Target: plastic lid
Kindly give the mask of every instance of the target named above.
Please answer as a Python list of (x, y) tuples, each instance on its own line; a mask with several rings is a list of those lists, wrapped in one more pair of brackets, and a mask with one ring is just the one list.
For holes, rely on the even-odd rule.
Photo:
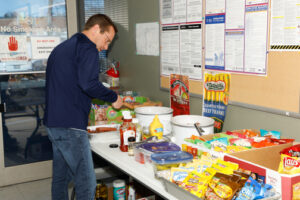
[(182, 149), (179, 146), (173, 143), (167, 142), (154, 142), (152, 143), (145, 143), (138, 146), (138, 147), (146, 150), (152, 152), (156, 153), (157, 152), (166, 152), (175, 151), (179, 151)]
[(121, 187), (125, 187), (125, 181), (120, 179), (116, 179), (118, 180), (114, 180), (113, 183), (113, 187), (117, 188)]
[(126, 119), (132, 119), (132, 117), (130, 113), (130, 111), (122, 111), (123, 118)]
[(129, 137), (128, 140), (128, 142), (135, 142), (136, 138), (135, 140), (135, 137)]
[(151, 155), (151, 157), (152, 161), (158, 164), (168, 164), (177, 163), (188, 162), (192, 161), (193, 157), (193, 155), (187, 152), (181, 151), (177, 151), (175, 152), (171, 152), (155, 153)]
[(132, 121), (132, 123), (137, 123), (135, 124), (139, 123), (139, 119), (137, 118), (133, 118)]

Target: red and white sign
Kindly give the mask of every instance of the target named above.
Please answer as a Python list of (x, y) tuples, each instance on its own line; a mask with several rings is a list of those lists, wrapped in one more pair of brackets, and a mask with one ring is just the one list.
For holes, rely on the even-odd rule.
[(33, 59), (48, 59), (49, 56), (52, 51), (60, 42), (60, 38), (58, 37), (33, 37), (35, 36), (31, 37), (32, 58)]
[(28, 62), (27, 45), (26, 40), (27, 36), (21, 35), (1, 35), (0, 38), (0, 47), (1, 45), (0, 52), (0, 61), (3, 62), (12, 62), (10, 61), (16, 62), (14, 61), (23, 62)]

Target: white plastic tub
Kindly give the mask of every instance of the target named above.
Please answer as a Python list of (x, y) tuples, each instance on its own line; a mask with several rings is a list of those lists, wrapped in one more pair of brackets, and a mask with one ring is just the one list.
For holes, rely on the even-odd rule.
[(175, 143), (181, 146), (184, 141), (185, 138), (188, 138), (193, 135), (199, 135), (199, 134), (194, 125), (195, 123), (199, 123), (199, 127), (201, 127), (202, 128), (204, 132), (202, 133), (203, 135), (212, 134), (214, 133), (214, 119), (211, 118), (198, 115), (179, 115), (174, 117), (173, 117), (171, 121), (173, 134), (175, 141)]
[(167, 135), (171, 133), (172, 130), (171, 125), (171, 120), (173, 113), (173, 109), (172, 109), (168, 107), (150, 106), (147, 106), (143, 107), (139, 107), (134, 109), (136, 116), (139, 120), (140, 125), (143, 127), (143, 131), (149, 131), (149, 127), (155, 115), (158, 115), (158, 117), (160, 121), (163, 125), (163, 135)]

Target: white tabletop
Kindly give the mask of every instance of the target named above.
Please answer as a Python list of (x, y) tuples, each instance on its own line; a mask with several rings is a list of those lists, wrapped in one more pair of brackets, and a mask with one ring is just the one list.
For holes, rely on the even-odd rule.
[(168, 193), (165, 189), (163, 184), (158, 180), (154, 176), (154, 171), (151, 165), (147, 164), (141, 164), (134, 160), (134, 156), (128, 156), (128, 152), (121, 152), (119, 148), (110, 148), (108, 145), (114, 143), (119, 144), (119, 139), (112, 138), (108, 141), (104, 141), (100, 139), (95, 140), (91, 140), (91, 148), (93, 152), (94, 152), (109, 162), (113, 165), (119, 168), (129, 175), (145, 185), (158, 194), (163, 197), (170, 200), (176, 200), (177, 198)]

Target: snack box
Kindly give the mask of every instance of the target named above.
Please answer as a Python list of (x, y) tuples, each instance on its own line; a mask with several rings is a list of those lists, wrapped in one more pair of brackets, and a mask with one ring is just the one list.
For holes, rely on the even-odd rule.
[[(218, 133), (214, 134), (210, 134), (201, 136), (201, 138), (204, 138), (202, 139), (209, 141), (207, 140), (212, 140), (214, 136), (218, 136), (222, 133)], [(242, 129), (238, 130), (234, 130), (230, 132), (233, 132), (242, 133), (246, 130), (250, 130), (251, 131), (259, 134), (260, 136), (260, 131), (256, 129)], [(225, 133), (227, 132), (222, 132)]]
[(179, 146), (173, 143), (167, 142), (153, 142), (149, 143), (143, 143), (139, 145), (135, 146), (134, 150), (135, 160), (140, 163), (143, 164), (147, 163), (151, 163), (151, 154), (161, 152), (165, 152), (180, 151), (181, 149)]
[[(188, 142), (185, 141), (184, 144), (185, 144), (192, 147), (193, 148), (197, 148), (198, 150), (210, 153), (213, 157), (218, 158), (223, 158), (225, 154), (226, 153), (220, 152), (218, 152), (211, 149), (209, 149), (204, 146), (202, 146)], [(214, 134), (204, 135), (200, 137), (202, 140), (207, 141), (212, 140), (214, 136), (218, 136), (222, 133), (218, 133)], [(230, 131), (233, 132), (242, 133), (246, 130), (250, 130), (252, 132), (258, 133), (260, 136), (260, 131), (256, 129), (243, 129), (239, 130)], [(245, 150), (246, 152), (251, 151), (258, 148), (250, 148), (247, 150)], [(263, 148), (268, 148), (266, 147), (260, 147)], [(279, 146), (283, 144), (278, 144)], [(225, 133), (227, 132), (222, 132)], [(229, 154), (231, 154), (230, 152)]]
[(224, 155), (224, 160), (233, 162), (239, 164), (240, 168), (251, 171), (258, 174), (266, 177), (266, 183), (271, 185), (275, 187), (276, 191), (280, 193), (283, 200), (289, 200), (296, 199), (292, 196), (299, 195), (300, 191), (300, 174), (291, 175), (283, 174), (278, 173), (278, 169), (280, 161), (280, 151), (284, 149), (293, 145), (292, 143), (285, 144), (250, 150), (252, 151), (246, 151), (229, 154)]

